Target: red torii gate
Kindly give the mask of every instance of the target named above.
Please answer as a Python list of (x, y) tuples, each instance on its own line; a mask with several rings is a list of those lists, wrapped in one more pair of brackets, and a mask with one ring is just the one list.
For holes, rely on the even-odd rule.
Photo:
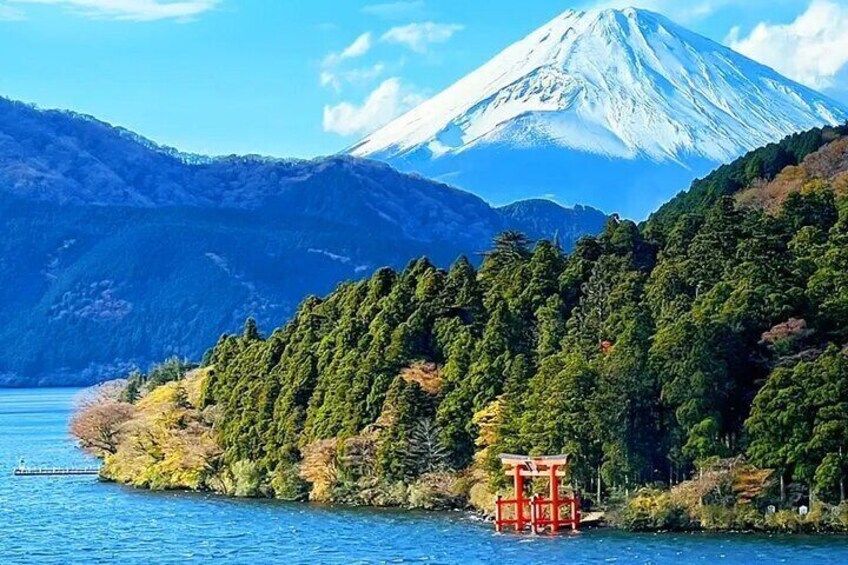
[[(534, 457), (522, 455), (501, 454), (499, 457), (507, 475), (513, 477), (514, 485), (514, 498), (505, 499), (498, 495), (495, 502), (495, 526), (499, 533), (509, 526), (521, 533), (528, 525), (534, 534), (543, 533), (547, 528), (552, 533), (556, 533), (563, 527), (569, 527), (575, 531), (579, 529), (580, 521), (580, 500), (576, 493), (569, 497), (560, 497), (560, 478), (565, 476), (570, 464), (570, 459), (568, 455)], [(527, 499), (524, 492), (525, 478), (548, 478), (550, 485), (548, 499), (537, 494)], [(564, 505), (570, 509), (564, 518), (561, 510)], [(511, 516), (507, 517), (507, 509), (512, 509)]]

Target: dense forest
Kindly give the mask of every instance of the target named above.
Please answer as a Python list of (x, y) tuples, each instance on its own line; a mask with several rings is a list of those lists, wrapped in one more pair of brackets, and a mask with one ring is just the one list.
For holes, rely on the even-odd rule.
[[(642, 226), (613, 216), (600, 236), (584, 238), (566, 255), (555, 240), (532, 242), (516, 231), (499, 235), (478, 269), (463, 256), (445, 271), (423, 258), (412, 261), (402, 272), (380, 269), (368, 280), (343, 284), (327, 298), (306, 298), (289, 324), (265, 337), (251, 320), (240, 335), (223, 336), (204, 358), (202, 370), (191, 373), (197, 398), (189, 403), (171, 382), (172, 406), (208, 417), (219, 447), (208, 476), (226, 469), (233, 484), (251, 485), (255, 493), (358, 503), (393, 503), (439, 489), (430, 483), (448, 481), (450, 495), (490, 496), (500, 483), (496, 453), (572, 454), (572, 484), (597, 504), (649, 484), (672, 486), (728, 464), (768, 470), (757, 493), (762, 504), (839, 503), (845, 500), (848, 436), (848, 150), (845, 128), (813, 130), (754, 152), (722, 168), (667, 205)], [(107, 458), (107, 470), (122, 466), (119, 444)], [(417, 491), (398, 494), (397, 485), (424, 485)]]

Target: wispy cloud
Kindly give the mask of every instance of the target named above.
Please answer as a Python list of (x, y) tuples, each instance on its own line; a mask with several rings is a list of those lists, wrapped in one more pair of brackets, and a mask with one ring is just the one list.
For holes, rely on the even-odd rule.
[(372, 43), (372, 35), (369, 31), (357, 37), (352, 43), (340, 52), (329, 53), (324, 59), (322, 65), (325, 69), (333, 67), (345, 60), (358, 58), (364, 55), (371, 49)]
[(320, 81), (322, 86), (331, 86), (337, 91), (341, 90), (342, 82), (349, 82), (353, 83), (362, 82), (370, 78), (375, 78), (382, 73), (384, 66), (379, 63), (371, 67), (349, 70), (339, 70), (343, 62), (348, 60), (360, 58), (368, 53), (371, 49), (373, 41), (371, 32), (366, 32), (357, 37), (353, 42), (340, 52), (329, 53), (322, 62), (321, 66)]
[(342, 90), (343, 83), (358, 85), (366, 84), (376, 79), (385, 72), (386, 65), (381, 62), (371, 66), (346, 70), (323, 70), (320, 74), (320, 82), (322, 86), (330, 86), (338, 92)]
[(8, 0), (13, 3), (24, 4), (56, 5), (67, 8), (86, 17), (105, 19), (140, 21), (154, 21), (171, 19), (180, 20), (186, 20), (213, 9), (220, 4), (221, 0)]
[[(446, 42), (457, 32), (463, 29), (463, 25), (422, 22), (393, 27), (380, 36), (378, 41), (369, 31), (361, 35), (343, 51), (331, 53), (323, 60), (320, 77), (321, 85), (333, 88), (338, 94), (345, 84), (357, 85), (360, 92), (382, 76), (388, 75), (386, 62), (379, 62), (373, 65), (350, 69), (346, 61), (362, 57), (377, 47), (375, 43), (402, 45), (418, 53), (427, 53), (431, 45)], [(343, 136), (364, 135), (370, 133), (423, 102), (426, 98), (420, 91), (395, 76), (383, 81), (366, 95), (361, 102), (347, 100), (334, 104), (325, 105), (323, 111), (323, 127), (325, 131)], [(393, 2), (368, 6), (362, 11), (385, 18), (399, 17), (424, 8), (424, 2)], [(387, 68), (402, 67), (402, 63)]]
[(394, 27), (389, 30), (381, 37), (381, 41), (405, 45), (414, 51), (420, 53), (426, 52), (431, 44), (447, 42), (455, 33), (462, 30), (464, 26), (457, 24), (440, 24), (432, 22), (423, 22)]
[(19, 21), (27, 19), (24, 12), (16, 7), (5, 4), (0, 4), (0, 21)]
[[(320, 82), (322, 86), (328, 86), (340, 92), (344, 83), (363, 85), (380, 77), (386, 69), (386, 64), (382, 62), (369, 66), (346, 70), (346, 62), (363, 57), (371, 51), (375, 43), (375, 39), (371, 32), (365, 32), (360, 35), (349, 45), (341, 51), (328, 53), (321, 62)], [(418, 53), (426, 53), (431, 44), (446, 42), (458, 31), (464, 27), (457, 24), (439, 24), (431, 22), (425, 22), (393, 27), (379, 37), (379, 41), (383, 43), (401, 44)], [(385, 89), (389, 88), (392, 84), (389, 79), (380, 85)]]
[(422, 0), (410, 0), (408, 1), (399, 1), (371, 4), (362, 8), (362, 12), (371, 15), (390, 20), (421, 17), (424, 13), (426, 3)]
[(343, 50), (340, 56), (341, 59), (347, 59), (359, 57), (365, 54), (370, 50), (372, 43), (372, 37), (370, 32), (366, 32), (358, 37), (353, 43)]
[(732, 29), (725, 41), (731, 48), (775, 69), (786, 76), (813, 88), (822, 89), (837, 87), (837, 78), (848, 63), (848, 6), (829, 0), (814, 0), (805, 11), (789, 24), (759, 23), (747, 37), (742, 36), (738, 28)]
[(399, 78), (394, 77), (384, 81), (359, 105), (349, 102), (343, 102), (334, 106), (325, 106), (323, 113), (323, 127), (325, 131), (344, 136), (363, 135), (373, 132), (393, 119), (424, 101), (425, 97), (413, 88), (402, 84)]

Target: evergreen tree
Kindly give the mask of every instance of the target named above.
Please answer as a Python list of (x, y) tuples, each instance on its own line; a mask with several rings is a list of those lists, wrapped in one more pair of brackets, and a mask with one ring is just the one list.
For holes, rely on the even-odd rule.
[(262, 339), (260, 334), (256, 320), (252, 317), (248, 317), (245, 323), (242, 334), (242, 338), (246, 341), (253, 341)]

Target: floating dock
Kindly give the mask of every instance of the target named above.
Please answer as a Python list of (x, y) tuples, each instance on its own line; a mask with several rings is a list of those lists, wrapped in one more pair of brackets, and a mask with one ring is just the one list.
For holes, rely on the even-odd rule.
[(95, 468), (16, 468), (13, 472), (13, 476), (69, 476), (96, 475), (100, 475), (100, 468)]

